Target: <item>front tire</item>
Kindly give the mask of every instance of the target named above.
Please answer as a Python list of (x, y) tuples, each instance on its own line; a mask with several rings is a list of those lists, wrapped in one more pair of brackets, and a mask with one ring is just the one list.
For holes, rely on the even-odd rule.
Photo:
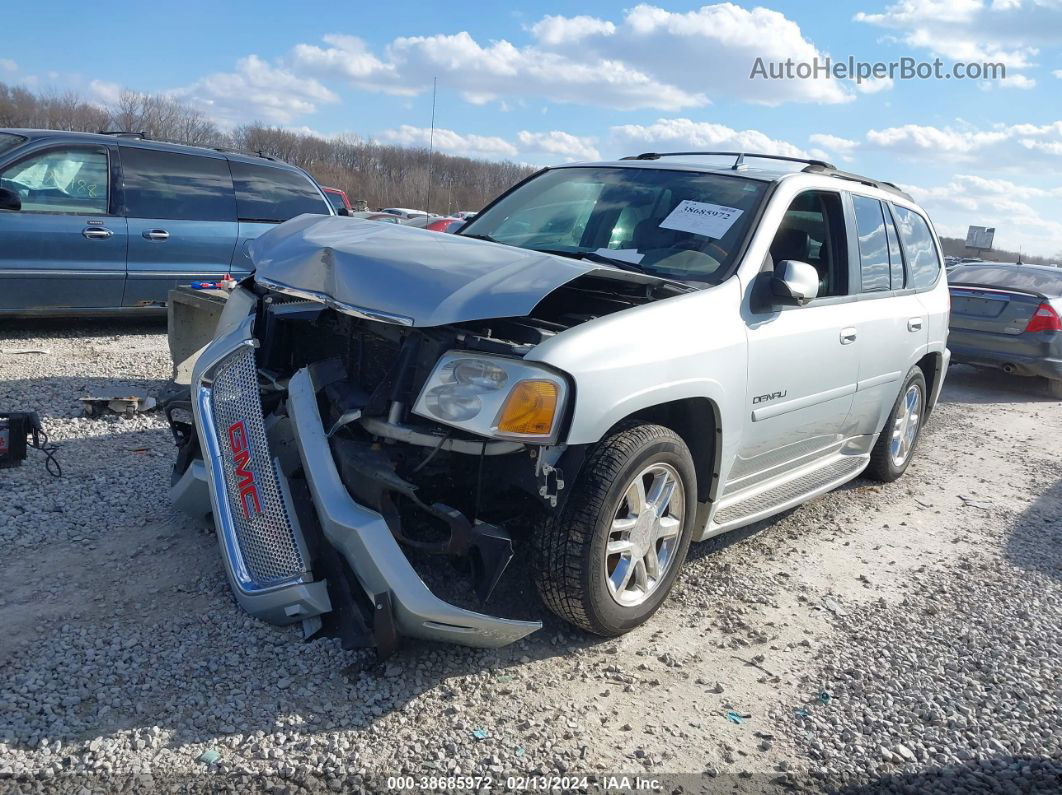
[(605, 636), (618, 636), (649, 620), (667, 596), (687, 554), (696, 514), (696, 476), (691, 454), (682, 439), (670, 429), (652, 423), (621, 426), (593, 448), (563, 508), (535, 532), (533, 560), (536, 586), (546, 606), (560, 617), (590, 632)]
[(921, 369), (916, 366), (909, 371), (887, 421), (872, 451), (870, 462), (865, 472), (866, 476), (882, 482), (893, 482), (906, 471), (914, 454), (924, 421), (927, 402), (927, 391), (925, 379)]

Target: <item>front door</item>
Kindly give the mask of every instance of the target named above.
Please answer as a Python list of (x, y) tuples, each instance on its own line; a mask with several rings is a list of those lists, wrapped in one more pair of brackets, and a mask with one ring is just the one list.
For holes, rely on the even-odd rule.
[(855, 395), (859, 364), (858, 305), (849, 294), (849, 260), (841, 195), (826, 191), (809, 191), (798, 195), (787, 210), (771, 247), (771, 257), (775, 263), (788, 259), (811, 263), (820, 274), (819, 296), (804, 305), (772, 305), (746, 315), (748, 347), (748, 383), (744, 429), (738, 454), (728, 477), (727, 492), (733, 492), (788, 472), (836, 452), (847, 433), (846, 422)]
[(127, 234), (125, 218), (116, 213), (112, 193), (112, 162), (115, 156), (114, 146), (62, 146), (40, 149), (0, 168), (0, 186), (17, 192), (23, 204), (19, 211), (0, 211), (0, 311), (27, 311), (57, 309), (93, 309), (121, 307), (126, 271)]
[(128, 279), (123, 302), (127, 307), (165, 303), (169, 290), (193, 281), (218, 279), (229, 271), (236, 244), (237, 231), (235, 198), (227, 161), (222, 157), (186, 154), (130, 145), (121, 145), (121, 155), (129, 238)]

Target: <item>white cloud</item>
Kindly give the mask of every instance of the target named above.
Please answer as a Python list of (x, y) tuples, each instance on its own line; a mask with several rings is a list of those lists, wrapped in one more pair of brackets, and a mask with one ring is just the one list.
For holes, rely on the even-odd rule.
[(321, 83), (267, 62), (255, 55), (250, 55), (237, 61), (235, 72), (209, 74), (191, 84), (166, 92), (173, 98), (198, 108), (222, 124), (233, 124), (258, 119), (273, 123), (286, 124), (298, 116), (314, 112), (319, 104), (337, 102), (339, 97)]
[(988, 85), (997, 85), (1002, 88), (1013, 88), (1027, 90), (1034, 88), (1037, 80), (1018, 73), (1013, 73), (994, 84)]
[(829, 134), (816, 133), (809, 136), (809, 141), (821, 148), (812, 152), (813, 156), (827, 155), (819, 159), (830, 159), (830, 156), (835, 155), (848, 162), (852, 159), (851, 155), (860, 145), (858, 141), (853, 140)]
[(375, 54), (357, 37), (329, 34), (321, 45), (298, 44), (286, 62), (293, 70), (322, 79), (340, 79), (360, 89), (397, 94), (421, 93), (429, 89), (435, 76), (441, 86), (457, 90), (467, 101), (478, 104), (517, 97), (539, 97), (559, 102), (608, 107), (625, 110), (651, 108), (671, 111), (706, 106), (714, 95), (769, 105), (792, 102), (835, 103), (849, 101), (854, 96), (843, 82), (831, 79), (799, 80), (749, 79), (757, 57), (770, 61), (808, 61), (825, 55), (804, 36), (797, 24), (780, 13), (762, 8), (747, 10), (731, 3), (721, 3), (678, 14), (647, 4), (638, 5), (616, 20), (587, 16), (545, 16), (529, 28), (535, 43), (523, 47), (503, 39), (481, 42), (467, 32), (396, 38)]
[(1062, 5), (1055, 0), (995, 0), (989, 4), (976, 0), (898, 0), (880, 13), (857, 12), (854, 20), (897, 31), (904, 43), (946, 59), (969, 62), (1001, 62), (1007, 65), (1009, 78), (1018, 70), (1030, 68), (1041, 47), (1062, 45)]
[(601, 156), (595, 145), (595, 139), (591, 137), (579, 137), (563, 131), (554, 130), (547, 132), (539, 132), (521, 131), (516, 135), (522, 152), (540, 152), (559, 155), (569, 159), (578, 160), (598, 160)]
[(872, 78), (854, 83), (856, 90), (863, 94), (875, 94), (883, 91), (892, 90), (894, 86), (894, 80), (890, 77), (884, 77), (882, 78)]
[(531, 32), (542, 44), (550, 46), (573, 43), (584, 39), (590, 36), (602, 35), (606, 36), (614, 34), (616, 30), (615, 24), (610, 21), (584, 15), (569, 17), (555, 16), (551, 15), (543, 18), (531, 27)]
[(648, 151), (685, 150), (712, 150), (757, 152), (797, 157), (806, 157), (808, 153), (788, 142), (774, 139), (757, 130), (737, 130), (724, 125), (705, 122), (697, 122), (683, 118), (659, 119), (651, 125), (632, 124), (613, 126), (610, 131), (610, 139), (623, 154), (635, 154)]
[(19, 70), (15, 61), (7, 58), (0, 58), (0, 72), (13, 74)]
[(1029, 124), (995, 125), (985, 130), (966, 125), (959, 127), (939, 127), (910, 124), (867, 132), (859, 148), (885, 150), (910, 158), (963, 163), (976, 163), (982, 170), (1024, 170), (1046, 164), (1054, 168), (1062, 167), (1062, 121), (1044, 124)]
[(939, 156), (958, 155), (962, 156), (971, 154), (990, 145), (1007, 140), (1009, 133), (1004, 130), (983, 131), (979, 130), (960, 130), (913, 124), (907, 124), (902, 126), (869, 131), (865, 134), (867, 142), (874, 147), (896, 151), (906, 154), (928, 153)]
[(105, 105), (114, 105), (118, 100), (124, 88), (118, 83), (94, 79), (89, 82), (89, 92), (92, 98)]
[(1062, 249), (1062, 222), (1056, 219), (1062, 217), (1062, 190), (1046, 189), (1002, 179), (990, 179), (975, 175), (958, 174), (943, 185), (929, 186), (908, 185), (903, 187), (929, 212), (940, 234), (964, 238), (970, 224), (990, 226), (997, 228), (996, 247), (1015, 250), (1020, 247), (1025, 251), (1052, 257)]
[(383, 142), (407, 146), (428, 147), (430, 141), (435, 149), (444, 153), (468, 157), (509, 158), (515, 157), (519, 152), (513, 144), (501, 137), (459, 133), (449, 129), (435, 128), (433, 136), (430, 128), (402, 125), (397, 129), (385, 130), (377, 137)]
[(1058, 69), (1060, 70), (1055, 70), (1051, 73), (1054, 77), (1062, 79), (1062, 69)]

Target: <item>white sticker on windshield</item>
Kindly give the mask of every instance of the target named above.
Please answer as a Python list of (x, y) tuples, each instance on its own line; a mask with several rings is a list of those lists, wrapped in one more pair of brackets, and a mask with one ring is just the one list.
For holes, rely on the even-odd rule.
[(661, 228), (684, 231), (716, 239), (721, 239), (744, 211), (737, 208), (687, 200), (683, 200), (675, 208), (660, 224)]

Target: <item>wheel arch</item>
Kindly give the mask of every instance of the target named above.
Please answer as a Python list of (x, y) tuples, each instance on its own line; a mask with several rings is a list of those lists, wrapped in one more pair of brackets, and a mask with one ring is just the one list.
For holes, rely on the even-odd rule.
[(683, 439), (689, 449), (694, 462), (697, 485), (697, 502), (708, 503), (715, 499), (718, 489), (722, 449), (722, 426), (719, 408), (716, 402), (706, 397), (688, 397), (644, 407), (623, 418), (622, 422), (637, 421), (654, 423), (671, 429)]
[(930, 413), (935, 405), (939, 395), (940, 387), (944, 374), (944, 355), (940, 352), (930, 352), (921, 357), (915, 364), (922, 372), (926, 382), (926, 415)]

